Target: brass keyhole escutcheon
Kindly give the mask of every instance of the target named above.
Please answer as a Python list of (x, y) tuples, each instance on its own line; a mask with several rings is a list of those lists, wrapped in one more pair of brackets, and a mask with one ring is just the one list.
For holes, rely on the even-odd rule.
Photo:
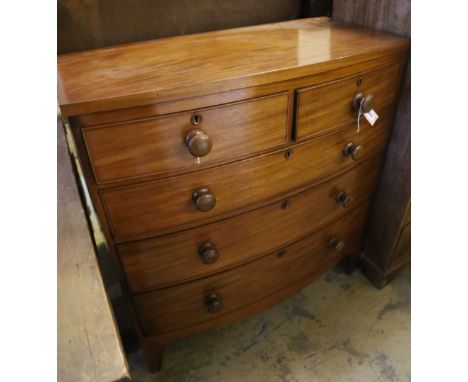
[(191, 122), (193, 125), (197, 125), (201, 123), (202, 119), (202, 116), (201, 115), (196, 113), (191, 116)]
[(286, 250), (281, 250), (277, 253), (277, 257), (281, 258), (282, 257), (285, 255), (286, 255)]

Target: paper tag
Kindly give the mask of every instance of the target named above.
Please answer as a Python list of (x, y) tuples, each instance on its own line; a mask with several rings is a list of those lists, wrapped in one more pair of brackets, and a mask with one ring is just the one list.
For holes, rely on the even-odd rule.
[(377, 113), (376, 113), (374, 109), (372, 109), (367, 113), (363, 113), (364, 116), (371, 126), (374, 126), (375, 123), (379, 117)]

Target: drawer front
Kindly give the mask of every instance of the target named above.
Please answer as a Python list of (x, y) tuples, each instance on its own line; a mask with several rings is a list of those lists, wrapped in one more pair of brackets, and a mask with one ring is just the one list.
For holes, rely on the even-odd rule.
[(224, 160), (274, 147), (286, 143), (287, 135), (288, 93), (283, 93), (275, 95), (237, 103), (151, 119), (98, 127), (84, 128), (83, 133), (97, 183), (101, 183), (123, 179), (161, 173), (179, 169), (194, 169), (200, 164)]
[[(114, 238), (117, 242), (164, 234), (189, 228), (215, 220), (227, 213), (240, 213), (239, 209), (252, 209), (319, 181), (336, 173), (354, 167), (356, 163), (382, 151), (389, 131), (390, 118), (382, 117), (387, 120), (378, 127), (368, 127), (357, 134), (355, 125), (316, 140), (295, 145), (288, 149), (278, 151), (250, 159), (194, 173), (122, 188), (100, 191)], [(363, 148), (361, 158), (355, 162), (350, 155), (344, 156), (343, 151), (344, 147), (351, 142)], [(198, 208), (213, 207), (210, 211), (198, 211), (195, 201), (198, 202)], [(208, 190), (205, 194), (198, 192), (203, 189)], [(217, 199), (215, 205), (213, 197)]]
[[(303, 279), (322, 268), (333, 263), (346, 254), (353, 253), (360, 248), (364, 224), (367, 212), (367, 204), (356, 208), (344, 218), (297, 242), (283, 248), (281, 252), (271, 254), (240, 267), (178, 286), (133, 296), (133, 301), (145, 335), (154, 335), (192, 326), (231, 312), (254, 303)], [(329, 243), (334, 238), (344, 243), (344, 249), (339, 253), (329, 247)]]
[(379, 157), (366, 162), (340, 176), (313, 188), (289, 197), (283, 200), (237, 216), (189, 230), (152, 239), (118, 245), (117, 247), (130, 289), (134, 292), (163, 287), (191, 279), (205, 276), (256, 258), (303, 237), (314, 230), (349, 212), (350, 208), (369, 199), (373, 193), (381, 166)]
[[(381, 69), (361, 74), (345, 79), (308, 88), (297, 90), (297, 104), (296, 135), (297, 139), (321, 134), (352, 122), (356, 120), (357, 112), (353, 106), (353, 100), (359, 92), (366, 97), (372, 94), (374, 102), (374, 109), (379, 114), (389, 105), (393, 103), (396, 97), (400, 81), (400, 64), (393, 64)], [(362, 126), (369, 126), (365, 118), (361, 117)], [(376, 121), (377, 126), (381, 121)]]

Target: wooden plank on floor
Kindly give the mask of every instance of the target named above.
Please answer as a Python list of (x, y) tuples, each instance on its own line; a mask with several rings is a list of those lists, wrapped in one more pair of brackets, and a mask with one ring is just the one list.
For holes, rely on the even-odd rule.
[(58, 162), (58, 190), (57, 194), (58, 212), (58, 228), (57, 260), (58, 288), (57, 294), (58, 302), (58, 382), (101, 382), (126, 380), (130, 378), (126, 359), (109, 301), (104, 288), (86, 218), (79, 194), (68, 150), (62, 123), (59, 119), (57, 128), (58, 136), (57, 158)]

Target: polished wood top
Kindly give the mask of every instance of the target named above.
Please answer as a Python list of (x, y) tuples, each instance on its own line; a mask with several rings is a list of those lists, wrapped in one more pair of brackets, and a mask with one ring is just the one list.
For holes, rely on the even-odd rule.
[(236, 89), (289, 79), (368, 60), (407, 47), (410, 40), (379, 31), (358, 27), (328, 18), (320, 17), (183, 36), (174, 37), (58, 56), (58, 96), (62, 114), (68, 116), (147, 104), (156, 102)]

